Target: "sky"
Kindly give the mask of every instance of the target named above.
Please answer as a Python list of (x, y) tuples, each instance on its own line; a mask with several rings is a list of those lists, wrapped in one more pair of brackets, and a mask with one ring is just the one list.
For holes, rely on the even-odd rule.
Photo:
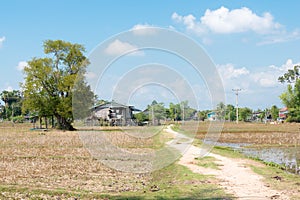
[[(279, 96), (286, 89), (286, 85), (279, 83), (276, 79), (295, 65), (300, 64), (300, 55), (299, 51), (300, 41), (300, 14), (298, 10), (300, 6), (300, 1), (294, 0), (267, 0), (263, 1), (255, 0), (217, 0), (213, 1), (193, 0), (138, 1), (112, 0), (101, 1), (91, 0), (87, 1), (77, 0), (52, 1), (16, 0), (2, 0), (0, 4), (0, 91), (16, 89), (20, 89), (20, 84), (24, 78), (23, 69), (32, 58), (45, 56), (42, 48), (44, 40), (53, 39), (60, 39), (84, 45), (86, 49), (86, 55), (92, 57), (99, 46), (106, 44), (104, 49), (108, 56), (115, 53), (121, 54), (138, 46), (134, 42), (138, 36), (130, 41), (123, 41), (116, 36), (127, 31), (137, 30), (144, 27), (158, 27), (180, 33), (197, 43), (203, 50), (215, 65), (223, 84), (226, 103), (235, 105), (235, 95), (232, 89), (242, 88), (239, 94), (239, 106), (255, 109), (263, 109), (275, 105), (282, 107)], [(109, 100), (113, 98), (112, 92), (129, 71), (144, 64), (154, 63), (173, 68), (177, 73), (169, 76), (181, 76), (190, 81), (186, 86), (192, 88), (200, 109), (210, 109), (211, 92), (207, 84), (207, 80), (213, 77), (196, 77), (194, 72), (190, 65), (178, 57), (166, 52), (150, 49), (135, 52), (119, 59), (108, 68), (97, 86), (99, 90), (98, 94), (100, 98)], [(177, 99), (177, 92), (160, 84), (141, 85), (130, 92), (130, 103), (142, 107), (148, 104), (154, 98), (167, 104)], [(173, 79), (174, 89), (186, 84)], [(86, 77), (92, 78), (95, 74), (91, 71)], [(143, 70), (149, 70), (152, 66), (146, 66)]]

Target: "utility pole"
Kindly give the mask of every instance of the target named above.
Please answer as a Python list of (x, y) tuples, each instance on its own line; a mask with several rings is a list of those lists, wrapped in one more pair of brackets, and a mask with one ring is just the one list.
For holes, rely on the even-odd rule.
[(238, 119), (239, 115), (238, 108), (238, 94), (240, 90), (241, 92), (241, 89), (232, 89), (232, 91), (234, 91), (236, 95), (236, 122), (238, 125)]

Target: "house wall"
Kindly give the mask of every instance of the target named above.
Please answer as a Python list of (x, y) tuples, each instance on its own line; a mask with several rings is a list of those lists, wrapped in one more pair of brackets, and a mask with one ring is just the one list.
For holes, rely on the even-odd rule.
[(95, 112), (95, 116), (99, 119), (104, 119), (108, 120), (110, 118), (108, 116), (109, 112), (109, 108), (103, 108), (105, 109), (100, 109)]

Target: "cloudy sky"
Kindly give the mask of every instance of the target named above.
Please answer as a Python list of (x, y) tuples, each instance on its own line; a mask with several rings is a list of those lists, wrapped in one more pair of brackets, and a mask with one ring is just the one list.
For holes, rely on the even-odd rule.
[[(214, 63), (221, 77), (226, 97), (226, 103), (235, 104), (235, 96), (232, 89), (237, 88), (242, 89), (239, 96), (240, 106), (256, 109), (269, 107), (273, 105), (282, 106), (279, 96), (287, 86), (278, 83), (277, 78), (287, 70), (300, 63), (300, 55), (299, 51), (300, 41), (300, 11), (299, 13), (300, 2), (296, 0), (279, 1), (269, 0), (262, 1), (256, 0), (225, 0), (207, 1), (191, 0), (187, 1), (175, 0), (158, 1), (160, 0), (144, 1), (133, 0), (87, 1), (74, 0), (58, 1), (8, 0), (1, 1), (0, 24), (0, 91), (4, 90), (19, 89), (19, 84), (23, 79), (22, 70), (30, 58), (43, 56), (42, 45), (46, 39), (60, 39), (82, 44), (86, 47), (87, 55), (92, 55), (94, 50), (104, 41), (122, 32), (129, 30), (137, 30), (144, 27), (159, 27), (164, 28), (182, 33), (199, 44)], [(104, 81), (107, 85), (103, 86), (102, 90), (98, 95), (102, 98), (107, 99), (111, 98), (110, 93), (117, 85), (113, 81), (120, 80), (129, 69), (126, 65), (141, 65), (145, 63), (158, 62), (172, 66), (187, 79), (194, 74), (184, 63), (162, 52), (158, 52), (144, 51), (136, 51), (115, 65), (116, 70), (107, 71), (106, 79), (111, 81)], [(131, 102), (141, 106), (154, 97), (158, 98), (158, 101), (173, 101), (172, 92), (156, 85), (151, 88), (145, 86), (134, 89), (135, 93), (131, 95)], [(139, 46), (131, 41), (126, 41), (116, 38), (106, 45), (105, 51), (106, 55), (120, 54), (135, 49)], [(195, 80), (190, 83), (203, 109), (209, 109), (209, 103), (202, 103), (209, 100), (207, 87), (203, 86), (205, 80)], [(86, 76), (91, 79), (95, 78), (96, 74), (91, 71)], [(150, 30), (146, 33), (142, 30), (136, 33), (143, 35), (152, 34)], [(180, 85), (180, 80), (173, 83)]]

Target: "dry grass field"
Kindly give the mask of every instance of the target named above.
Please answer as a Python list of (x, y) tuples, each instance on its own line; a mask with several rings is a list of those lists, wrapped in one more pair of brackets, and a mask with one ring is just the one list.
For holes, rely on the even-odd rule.
[[(220, 137), (218, 141), (220, 142), (237, 143), (248, 143), (262, 145), (260, 144), (273, 145), (300, 145), (300, 124), (294, 123), (273, 124), (253, 123), (242, 123), (237, 124), (233, 122), (224, 123)], [(213, 126), (213, 122), (211, 125), (209, 122), (200, 122), (197, 129), (196, 138), (203, 139), (208, 130), (209, 126)], [(195, 122), (186, 122), (180, 129), (184, 130), (187, 132), (193, 131), (198, 124)]]
[(24, 188), (52, 190), (60, 189), (69, 192), (83, 191), (105, 192), (116, 192), (141, 190), (149, 182), (150, 176), (146, 174), (133, 174), (116, 171), (106, 167), (96, 160), (91, 157), (88, 152), (83, 146), (76, 132), (67, 132), (52, 130), (47, 132), (41, 131), (30, 131), (30, 125), (17, 124), (12, 127), (11, 124), (2, 125), (0, 129), (0, 182), (2, 187), (11, 186)]
[[(46, 131), (40, 130), (30, 130), (32, 124), (22, 124), (0, 123), (0, 199), (175, 199), (230, 199), (230, 195), (226, 194), (223, 190), (216, 186), (214, 178), (192, 173), (185, 167), (174, 164), (160, 170), (150, 173), (127, 173), (111, 169), (92, 157), (83, 144), (78, 132), (51, 130)], [(278, 124), (280, 125), (242, 123), (238, 125), (231, 123), (225, 123), (220, 138), (220, 142), (241, 142), (263, 144), (300, 144), (299, 124)], [(152, 127), (151, 131), (133, 127), (92, 127), (86, 131), (101, 130), (112, 144), (131, 151), (159, 149), (173, 137), (167, 134), (158, 134), (162, 127)], [(201, 123), (197, 129), (196, 138), (204, 138), (210, 123)], [(195, 122), (187, 122), (179, 128), (187, 133), (195, 128)], [(125, 134), (119, 134), (125, 131), (135, 136), (142, 133), (142, 139), (129, 136)]]
[[(217, 186), (212, 182), (213, 178), (202, 175), (194, 174), (185, 167), (174, 164), (160, 170), (150, 173), (127, 173), (111, 169), (92, 157), (81, 141), (78, 132), (51, 130), (46, 131), (40, 130), (30, 130), (32, 124), (20, 124), (0, 123), (0, 199), (172, 199), (176, 198), (197, 199), (223, 199), (230, 196)], [(112, 143), (121, 147), (134, 150), (132, 147), (153, 149), (161, 147), (170, 137), (164, 134), (158, 134), (151, 138), (145, 140), (142, 144), (136, 139), (130, 139), (130, 137), (124, 135), (120, 137), (121, 129), (115, 127), (109, 128), (99, 128), (97, 129), (102, 129)], [(156, 129), (151, 133), (156, 133)], [(136, 134), (134, 130), (132, 134)], [(138, 144), (142, 146), (135, 146)]]

